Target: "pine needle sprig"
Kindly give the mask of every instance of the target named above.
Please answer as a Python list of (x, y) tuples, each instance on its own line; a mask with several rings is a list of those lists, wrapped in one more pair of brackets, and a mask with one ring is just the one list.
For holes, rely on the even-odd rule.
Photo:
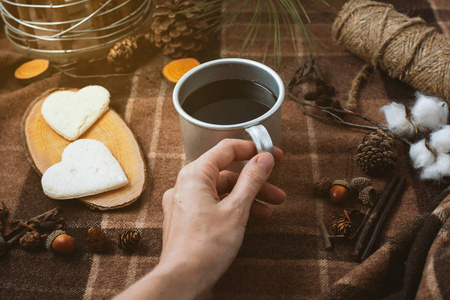
[[(327, 47), (320, 39), (315, 36), (308, 25), (312, 23), (306, 8), (306, 3), (324, 12), (336, 14), (329, 2), (330, 1), (337, 3), (344, 0), (230, 0), (205, 0), (189, 9), (206, 11), (201, 17), (208, 22), (208, 26), (202, 29), (212, 33), (216, 33), (227, 27), (237, 22), (240, 15), (244, 13), (252, 13), (250, 19), (245, 28), (236, 35), (227, 47), (223, 50), (222, 55), (226, 53), (232, 48), (241, 42), (241, 49), (238, 56), (242, 56), (247, 49), (249, 54), (256, 40), (259, 35), (265, 35), (266, 40), (264, 48), (263, 61), (265, 61), (269, 53), (270, 45), (272, 45), (274, 57), (277, 65), (281, 66), (282, 46), (283, 34), (289, 35), (295, 53), (298, 53), (297, 48), (297, 42), (298, 38), (296, 34), (297, 29), (308, 45), (312, 53), (315, 53), (319, 47)], [(268, 28), (264, 33), (261, 29), (262, 15), (267, 14), (267, 24)], [(288, 30), (281, 30), (283, 23), (287, 26)]]

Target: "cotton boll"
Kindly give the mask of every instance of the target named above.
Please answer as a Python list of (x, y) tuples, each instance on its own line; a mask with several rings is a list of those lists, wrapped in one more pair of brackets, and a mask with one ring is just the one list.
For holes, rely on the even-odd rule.
[(430, 134), (429, 141), (429, 147), (439, 153), (449, 153), (450, 151), (450, 126), (448, 125), (441, 127), (443, 128)]
[(438, 181), (444, 177), (449, 176), (450, 176), (450, 155), (446, 154), (439, 154), (436, 160), (436, 162), (429, 166), (423, 169), (421, 175), (421, 179), (437, 180)]
[(437, 98), (423, 95), (417, 91), (416, 96), (417, 99), (411, 111), (411, 119), (413, 123), (418, 127), (419, 131), (425, 132), (428, 131), (433, 131), (439, 128), (440, 125), (445, 125), (447, 122), (448, 110), (448, 106), (446, 102), (442, 101)]
[(441, 179), (441, 177), (437, 169), (437, 167), (436, 163), (433, 164), (423, 169), (422, 170), (420, 177), (423, 180), (435, 180), (437, 181)]
[(425, 139), (423, 139), (418, 142), (412, 145), (411, 145), (409, 153), (411, 159), (413, 164), (414, 168), (424, 168), (428, 167), (434, 163), (436, 159), (434, 154), (426, 147), (425, 143)]
[(406, 111), (405, 107), (401, 104), (393, 102), (391, 104), (383, 106), (379, 111), (384, 114), (389, 130), (395, 134), (406, 137), (412, 136), (415, 132), (414, 127), (411, 122), (406, 119)]
[(439, 154), (436, 160), (436, 167), (439, 174), (442, 177), (450, 176), (450, 155), (446, 154)]

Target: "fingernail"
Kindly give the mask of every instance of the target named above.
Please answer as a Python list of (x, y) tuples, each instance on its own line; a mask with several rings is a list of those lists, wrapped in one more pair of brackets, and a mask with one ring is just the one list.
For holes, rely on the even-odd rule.
[(257, 158), (256, 163), (262, 168), (263, 168), (266, 173), (270, 173), (271, 172), (274, 165), (274, 160), (273, 156), (269, 153), (268, 152), (264, 152)]

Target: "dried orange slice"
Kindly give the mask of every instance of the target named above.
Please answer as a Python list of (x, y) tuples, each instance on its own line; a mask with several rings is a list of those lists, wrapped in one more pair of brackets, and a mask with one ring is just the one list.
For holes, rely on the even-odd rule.
[(177, 59), (172, 61), (166, 65), (163, 69), (163, 75), (170, 81), (175, 83), (186, 73), (193, 68), (201, 64), (196, 59), (192, 58), (184, 58), (182, 59)]
[(42, 79), (49, 75), (50, 65), (48, 60), (44, 59), (34, 59), (23, 64), (18, 68), (16, 70), (14, 74), (15, 78), (20, 82), (24, 84), (28, 84), (36, 80)]

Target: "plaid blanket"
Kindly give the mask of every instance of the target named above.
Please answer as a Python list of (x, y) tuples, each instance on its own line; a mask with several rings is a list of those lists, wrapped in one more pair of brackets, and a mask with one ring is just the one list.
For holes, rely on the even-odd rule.
[[(77, 249), (72, 255), (60, 256), (47, 251), (28, 252), (16, 246), (0, 258), (0, 299), (108, 299), (134, 282), (153, 268), (158, 262), (162, 246), (162, 193), (174, 185), (177, 173), (185, 163), (185, 159), (178, 118), (171, 97), (174, 85), (162, 78), (161, 69), (170, 59), (157, 53), (141, 64), (134, 76), (103, 78), (75, 78), (56, 72), (49, 77), (26, 86), (19, 85), (13, 77), (14, 70), (25, 58), (12, 51), (2, 29), (0, 38), (0, 198), (11, 211), (10, 221), (25, 220), (59, 205), (65, 230), (77, 240)], [(350, 257), (355, 245), (350, 240), (333, 240), (333, 250), (326, 250), (319, 229), (320, 222), (330, 225), (333, 216), (342, 212), (342, 208), (315, 196), (312, 189), (314, 181), (325, 176), (335, 179), (351, 178), (363, 175), (354, 160), (355, 149), (367, 132), (324, 123), (303, 115), (297, 103), (286, 97), (282, 110), (282, 129), (284, 158), (276, 167), (269, 181), (283, 188), (288, 196), (287, 202), (276, 208), (270, 221), (250, 220), (243, 244), (237, 258), (208, 296), (212, 299), (377, 299), (381, 298), (404, 299), (450, 299), (448, 280), (450, 272), (450, 204), (449, 189), (431, 182), (421, 182), (408, 157), (408, 146), (398, 143), (399, 158), (395, 172), (407, 179), (406, 190), (394, 205), (375, 245), (377, 250), (363, 263), (353, 262)], [(111, 92), (111, 107), (120, 114), (135, 134), (145, 156), (148, 180), (146, 189), (138, 201), (127, 207), (111, 211), (94, 211), (78, 201), (53, 201), (43, 194), (39, 176), (28, 163), (21, 140), (21, 119), (29, 104), (45, 90), (60, 87), (82, 87), (92, 84), (102, 85)], [(332, 15), (309, 9), (311, 21), (308, 27), (326, 46), (317, 48), (316, 58), (325, 76), (337, 89), (337, 99), (346, 99), (352, 80), (364, 62), (331, 40)], [(377, 71), (365, 85), (360, 96), (358, 111), (382, 122), (377, 109), (393, 100), (411, 105), (414, 92), (411, 88)], [(398, 11), (421, 18), (450, 37), (450, 6), (445, 0), (391, 0)], [(274, 68), (287, 84), (300, 63), (312, 52), (300, 32), (294, 31), (299, 37), (295, 50), (290, 41), (290, 33), (282, 35), (282, 64), (277, 66), (274, 50), (270, 47), (265, 63)], [(102, 254), (90, 252), (86, 242), (87, 229), (92, 226), (102, 227), (114, 243), (124, 229), (137, 229), (143, 235), (140, 245), (135, 252), (124, 252), (114, 245)], [(198, 59), (202, 62), (223, 56), (236, 57), (241, 52), (239, 43), (229, 47), (250, 20), (252, 12), (248, 11), (219, 34), (219, 41), (214, 41)], [(265, 47), (265, 36), (257, 39), (250, 53), (244, 52), (244, 58), (262, 61)], [(385, 178), (375, 178), (374, 185), (380, 192), (387, 182)], [(281, 24), (283, 32), (288, 32), (285, 24)], [(107, 68), (100, 64), (96, 69)]]

